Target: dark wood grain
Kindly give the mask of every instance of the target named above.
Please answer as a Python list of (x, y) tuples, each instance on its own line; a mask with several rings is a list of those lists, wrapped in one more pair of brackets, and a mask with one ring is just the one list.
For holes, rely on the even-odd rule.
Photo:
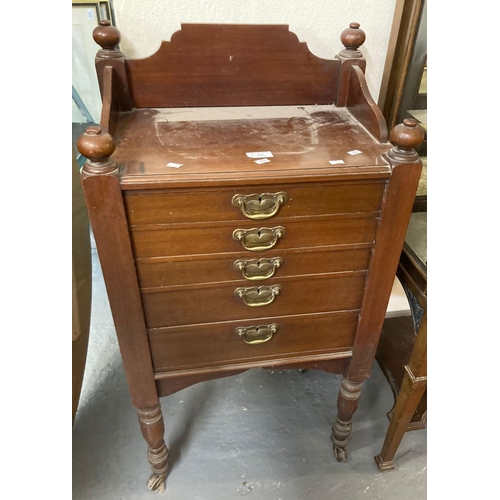
[(367, 212), (379, 212), (385, 185), (384, 181), (369, 183), (347, 183), (323, 184), (307, 186), (280, 184), (273, 186), (249, 186), (242, 190), (228, 189), (196, 190), (168, 190), (125, 195), (125, 201), (129, 223), (133, 225), (162, 224), (185, 222), (248, 220), (239, 207), (233, 205), (231, 201), (236, 194), (244, 195), (285, 192), (289, 198), (279, 209), (277, 214), (265, 220), (281, 220), (289, 217)]
[[(247, 370), (241, 369), (236, 370), (230, 367), (224, 367), (224, 370), (198, 369), (194, 370), (196, 374), (189, 374), (189, 370), (182, 372), (165, 372), (157, 374), (157, 378), (156, 383), (159, 396), (162, 397), (172, 394), (192, 385), (209, 380), (237, 375)], [(288, 370), (309, 370), (319, 370), (334, 374), (342, 374), (345, 370), (349, 356), (325, 360), (319, 360), (317, 355), (312, 355), (312, 360), (304, 361), (304, 357), (298, 361), (293, 358), (288, 359), (284, 358), (278, 368), (283, 367)], [(274, 369), (273, 361), (268, 361), (254, 362), (250, 369), (262, 368), (265, 369)]]
[(101, 91), (101, 96), (104, 96), (105, 91), (104, 74), (107, 67), (113, 68), (114, 78), (113, 87), (115, 104), (118, 111), (130, 111), (132, 108), (132, 101), (130, 97), (130, 92), (128, 84), (127, 72), (125, 66), (125, 57), (122, 52), (118, 47), (121, 37), (121, 32), (106, 19), (103, 19), (95, 29), (92, 34), (95, 42), (101, 46), (96, 55), (95, 61), (97, 77)]
[(118, 119), (119, 107), (117, 101), (117, 92), (113, 89), (116, 85), (116, 78), (114, 70), (112, 66), (105, 66), (103, 74), (102, 99), (102, 107), (100, 124), (104, 132), (108, 132), (112, 135), (115, 135)]
[(375, 244), (364, 296), (359, 323), (354, 345), (353, 357), (348, 370), (348, 377), (353, 380), (362, 381), (369, 376), (386, 311), (403, 244), (422, 167), (417, 155), (415, 159), (404, 164), (402, 160), (391, 159), (393, 165), (393, 172), (387, 188), (385, 200), (381, 214), (381, 219), (375, 239)]
[(352, 66), (358, 66), (364, 73), (366, 66), (366, 61), (359, 48), (364, 42), (366, 37), (364, 31), (360, 29), (359, 23), (350, 23), (350, 26), (342, 32), (340, 38), (345, 48), (336, 56), (340, 63), (339, 86), (336, 102), (337, 107), (345, 107), (349, 89), (350, 71)]
[[(240, 252), (244, 249), (240, 241), (233, 239), (232, 235), (234, 230), (241, 229), (264, 228), (279, 227), (271, 221), (256, 224), (257, 221), (241, 221), (237, 224), (231, 223), (209, 227), (202, 225), (187, 229), (183, 227), (178, 229), (157, 227), (151, 230), (149, 226), (137, 226), (133, 228), (131, 234), (136, 258), (160, 257), (182, 255), (197, 255), (227, 252)], [(266, 250), (266, 253), (278, 251), (282, 249), (341, 244), (373, 242), (378, 219), (361, 217), (360, 218), (338, 219), (316, 221), (308, 220), (297, 222), (288, 222), (284, 225), (285, 229), (285, 234), (272, 249)], [(257, 252), (248, 252), (252, 255)]]
[[(246, 362), (241, 362), (236, 365), (226, 365), (222, 364), (212, 367), (196, 368), (184, 370), (178, 370), (166, 372), (158, 372), (155, 376), (157, 387), (161, 390), (167, 390), (180, 386), (187, 387), (190, 380), (193, 384), (198, 383), (204, 380), (210, 380), (214, 378), (229, 376), (233, 374), (242, 372), (251, 369), (267, 369), (271, 370), (278, 369), (315, 369), (337, 374), (343, 373), (347, 367), (351, 354), (351, 350), (347, 351), (331, 352), (327, 354), (318, 353), (314, 354), (296, 355), (289, 357), (275, 357), (271, 359)], [(238, 367), (237, 371), (234, 366)], [(175, 383), (179, 380), (179, 384)], [(172, 386), (169, 384), (173, 382)]]
[(133, 102), (136, 108), (183, 106), (215, 106), (325, 104), (333, 103), (336, 97), (339, 61), (321, 59), (312, 54), (305, 43), (300, 42), (295, 34), (291, 33), (286, 25), (223, 25), (181, 24), (181, 30), (173, 34), (170, 42), (164, 41), (156, 53), (145, 59), (127, 59), (127, 65)]
[(162, 490), (164, 482), (166, 478), (169, 467), (169, 452), (164, 441), (164, 423), (160, 405), (159, 403), (151, 408), (142, 408), (137, 410), (142, 434), (148, 445), (148, 460), (151, 466), (152, 474), (148, 482), (149, 488), (153, 490), (158, 489)]
[(359, 48), (364, 42), (366, 37), (364, 31), (360, 29), (359, 23), (351, 23), (349, 27), (342, 32), (340, 38), (345, 47), (336, 57), (341, 64), (339, 79), (339, 88), (336, 100), (336, 105), (342, 107), (346, 105), (349, 89), (350, 72), (352, 66), (357, 66), (364, 72), (366, 68), (366, 61), (362, 53)]
[(135, 191), (140, 190), (182, 188), (193, 188), (204, 187), (215, 182), (221, 187), (246, 188), (251, 184), (258, 183), (262, 186), (269, 186), (284, 182), (302, 184), (329, 182), (333, 180), (344, 181), (362, 181), (384, 179), (390, 178), (390, 167), (382, 162), (378, 165), (369, 165), (353, 167), (347, 167), (343, 169), (333, 169), (329, 166), (317, 168), (300, 169), (292, 168), (288, 169), (274, 170), (272, 177), (264, 177), (256, 170), (246, 170), (244, 165), (237, 166), (231, 171), (226, 172), (204, 173), (202, 169), (194, 175), (190, 174), (184, 175), (165, 175), (161, 172), (148, 175), (139, 174), (141, 168), (145, 171), (143, 162), (133, 162), (125, 163), (121, 172), (134, 171), (133, 175), (121, 176), (121, 186), (124, 191), (131, 190)]
[(334, 453), (337, 461), (342, 462), (347, 460), (346, 444), (352, 431), (352, 424), (353, 416), (357, 408), (363, 384), (363, 382), (354, 382), (344, 375), (341, 384), (337, 400), (337, 415), (332, 427), (332, 433), (331, 437), (333, 444)]
[(323, 275), (312, 277), (282, 278), (269, 281), (263, 286), (281, 284), (283, 289), (271, 304), (258, 307), (250, 307), (233, 294), (236, 286), (216, 283), (193, 289), (180, 289), (163, 292), (159, 290), (141, 294), (147, 324), (149, 328), (180, 325), (265, 317), (356, 309), (360, 307), (366, 277), (365, 273), (354, 273)]
[(101, 48), (96, 55), (96, 71), (102, 96), (104, 96), (104, 74), (107, 67), (112, 67), (114, 74), (114, 83), (113, 87), (114, 93), (114, 98), (118, 110), (123, 111), (131, 111), (132, 105), (125, 65), (125, 57), (118, 47), (121, 37), (120, 31), (107, 20), (102, 20), (93, 32), (93, 36), (94, 40)]
[(122, 112), (132, 111), (133, 107), (128, 82), (128, 78), (126, 73), (125, 62), (125, 58), (110, 60), (108, 59), (100, 60), (96, 57), (96, 68), (102, 95), (104, 87), (104, 73), (106, 67), (112, 67), (114, 71), (114, 91), (117, 107)]
[(391, 131), (390, 139), (396, 146), (389, 151), (387, 157), (393, 167), (391, 178), (388, 184), (380, 216), (380, 220), (375, 239), (375, 243), (368, 273), (358, 326), (353, 345), (353, 356), (344, 375), (338, 398), (338, 413), (332, 429), (332, 437), (335, 455), (338, 461), (344, 461), (348, 458), (345, 447), (352, 430), (353, 415), (356, 410), (363, 382), (370, 374), (395, 275), (399, 257), (402, 248), (421, 171), (422, 164), (415, 149), (423, 140), (423, 132), (417, 128), (416, 120), (406, 120)]
[(89, 175), (84, 173), (82, 180), (89, 216), (99, 255), (119, 344), (133, 405), (137, 408), (147, 408), (155, 406), (158, 402), (153, 376), (153, 371), (142, 306), (134, 263), (128, 227), (118, 177), (112, 174), (100, 175)]
[[(158, 258), (148, 259), (137, 259), (136, 264), (140, 286), (144, 288), (165, 288), (183, 285), (194, 285), (213, 282), (234, 282), (236, 286), (243, 286), (251, 282), (255, 284), (265, 284), (271, 279), (289, 276), (306, 275), (350, 271), (358, 271), (367, 270), (371, 251), (371, 244), (365, 244), (364, 248), (343, 249), (343, 247), (321, 247), (298, 250), (294, 249), (264, 252), (257, 252), (253, 255), (249, 255), (248, 250), (228, 257), (223, 255), (210, 255), (196, 258), (183, 256), (163, 259)], [(237, 259), (267, 259), (280, 256), (284, 261), (280, 268), (276, 270), (274, 276), (265, 280), (251, 281), (244, 279), (242, 273), (234, 268), (234, 264)]]
[[(156, 383), (159, 397), (167, 396), (192, 385), (196, 384), (217, 378), (231, 377), (247, 370), (245, 369), (232, 369), (223, 371), (218, 370), (211, 372), (206, 370), (201, 374), (192, 375), (187, 374), (181, 375), (175, 372), (164, 372), (158, 375), (166, 378), (157, 378)], [(327, 361), (295, 361), (293, 358), (281, 360), (287, 370), (297, 370), (302, 369), (321, 370), (330, 373), (343, 373), (349, 358), (341, 358), (331, 359)], [(266, 368), (273, 368), (273, 365), (263, 366)], [(174, 374), (174, 376), (167, 376)]]
[(236, 327), (255, 325), (255, 320), (234, 321), (221, 323), (149, 330), (149, 336), (152, 347), (153, 361), (156, 372), (174, 370), (180, 370), (269, 359), (273, 357), (290, 357), (306, 354), (337, 351), (349, 352), (357, 323), (357, 311), (345, 311), (340, 313), (287, 317), (259, 318), (259, 324), (274, 323), (279, 324), (279, 329), (269, 341), (258, 345), (247, 345), (235, 332)]
[(384, 143), (388, 141), (388, 134), (387, 127), (384, 116), (369, 93), (364, 73), (359, 67), (354, 65), (351, 69), (348, 94), (346, 105), (349, 110), (366, 128), (379, 142)]
[[(282, 182), (297, 182), (294, 177), (299, 177), (300, 182), (315, 182), (315, 176), (321, 175), (319, 181), (380, 178), (389, 177), (390, 170), (382, 155), (388, 151), (390, 144), (379, 144), (346, 109), (330, 107), (316, 107), (256, 108), (234, 108), (216, 109), (207, 116), (207, 110), (157, 109), (143, 109), (121, 114), (115, 138), (117, 147), (113, 157), (122, 167), (122, 185), (124, 189), (171, 188), (183, 183), (193, 186), (216, 182), (221, 186), (225, 183), (251, 185), (266, 183), (281, 176)], [(270, 150), (273, 155), (269, 163), (258, 165), (245, 153)], [(169, 162), (183, 164), (180, 168), (166, 167)], [(343, 164), (331, 165), (329, 160), (343, 160)], [(349, 155), (351, 150), (360, 150), (363, 154)]]

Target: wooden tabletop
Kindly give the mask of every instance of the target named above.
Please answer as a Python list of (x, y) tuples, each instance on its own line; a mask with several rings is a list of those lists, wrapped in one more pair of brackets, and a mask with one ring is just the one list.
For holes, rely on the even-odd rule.
[[(245, 180), (266, 177), (291, 178), (309, 175), (333, 175), (349, 178), (365, 175), (377, 178), (390, 176), (390, 167), (382, 156), (392, 145), (378, 143), (352, 115), (347, 109), (321, 105), (317, 106), (278, 106), (254, 107), (137, 109), (120, 115), (115, 139), (117, 147), (113, 157), (122, 167), (122, 187), (126, 189), (169, 186), (206, 180)], [(269, 161), (255, 163), (259, 158), (251, 158), (246, 153), (262, 153)], [(356, 154), (348, 154), (354, 151), (361, 151)], [(329, 161), (337, 161), (333, 166)]]

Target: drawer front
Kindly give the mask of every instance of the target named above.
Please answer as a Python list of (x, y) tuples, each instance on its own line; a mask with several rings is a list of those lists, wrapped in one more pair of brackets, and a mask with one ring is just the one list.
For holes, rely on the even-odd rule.
[(360, 308), (365, 282), (366, 272), (274, 279), (270, 280), (258, 294), (255, 290), (246, 290), (238, 295), (235, 290), (243, 288), (252, 288), (256, 285), (250, 282), (248, 287), (239, 287), (232, 284), (214, 284), (193, 289), (182, 289), (166, 291), (142, 292), (142, 299), (148, 328), (152, 328), (245, 319), (357, 309)]
[(139, 259), (136, 264), (141, 288), (154, 288), (205, 283), (243, 280), (242, 286), (245, 281), (264, 284), (270, 280), (286, 276), (367, 270), (371, 252), (371, 248), (362, 248), (349, 250), (332, 249), (320, 251), (304, 251), (298, 253), (292, 250), (269, 252), (257, 252), (251, 255), (248, 251), (231, 257), (161, 261), (154, 259)]
[[(271, 359), (278, 359), (311, 353), (341, 352), (350, 350), (356, 330), (358, 311), (345, 311), (336, 313), (289, 317), (277, 317), (254, 321), (240, 321), (224, 323), (197, 325), (186, 327), (168, 328), (148, 331), (154, 367), (156, 372), (224, 365), (243, 362)], [(248, 344), (238, 329), (242, 327), (252, 331), (251, 326), (261, 326), (262, 340), (269, 339), (261, 343)], [(277, 325), (275, 332), (270, 336), (265, 328), (269, 325)]]
[[(268, 186), (264, 187), (254, 186), (242, 189), (236, 188), (221, 190), (164, 191), (160, 193), (151, 192), (147, 194), (125, 194), (125, 203), (130, 225), (137, 225), (245, 220), (255, 217), (259, 220), (293, 217), (362, 212), (379, 212), (385, 185), (384, 181), (370, 183), (338, 183), (327, 185), (299, 186)], [(273, 196), (284, 192), (286, 200)], [(233, 202), (233, 198), (238, 195), (241, 197)]]
[[(275, 237), (263, 235), (263, 245), (270, 246), (266, 252), (274, 252), (281, 249), (324, 246), (342, 244), (372, 243), (374, 239), (378, 218), (362, 218), (352, 217), (350, 218), (315, 221), (287, 222), (283, 225), (261, 224), (256, 225), (253, 221), (242, 222), (237, 225), (220, 225), (216, 227), (210, 227), (202, 226), (190, 228), (176, 228), (164, 229), (141, 227), (132, 228), (131, 235), (136, 258), (142, 258), (241, 252), (246, 250), (245, 242), (249, 243), (251, 230), (255, 229), (254, 234), (259, 230), (263, 233), (274, 231)], [(240, 241), (232, 235), (240, 229), (247, 233)], [(249, 255), (255, 255), (254, 251), (248, 251)]]

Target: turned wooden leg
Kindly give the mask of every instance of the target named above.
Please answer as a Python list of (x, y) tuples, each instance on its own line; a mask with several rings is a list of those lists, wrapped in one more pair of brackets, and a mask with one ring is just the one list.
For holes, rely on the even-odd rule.
[(151, 464), (152, 474), (148, 481), (148, 485), (149, 489), (154, 490), (164, 491), (166, 478), (169, 466), (168, 459), (168, 449), (165, 444), (164, 439), (164, 422), (159, 402), (156, 406), (146, 409), (137, 409), (142, 433), (148, 444), (148, 460)]
[(378, 467), (381, 472), (394, 469), (394, 464), (393, 459), (398, 448), (426, 388), (427, 384), (427, 367), (426, 363), (427, 345), (426, 339), (427, 331), (427, 316), (425, 312), (420, 325), (419, 330), (410, 359), (409, 364), (405, 366), (405, 373), (400, 391), (397, 397), (396, 403), (388, 430), (383, 445), (381, 453), (374, 458)]
[(355, 383), (343, 378), (340, 389), (337, 402), (338, 406), (338, 411), (336, 419), (332, 427), (332, 439), (334, 446), (334, 451), (336, 459), (341, 462), (347, 460), (347, 456), (345, 447), (352, 430), (352, 417), (357, 408), (360, 394), (363, 383)]

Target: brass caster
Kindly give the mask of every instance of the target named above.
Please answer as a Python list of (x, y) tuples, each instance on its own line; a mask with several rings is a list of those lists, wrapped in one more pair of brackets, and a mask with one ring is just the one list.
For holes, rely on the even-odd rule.
[(385, 461), (383, 460), (381, 455), (379, 455), (375, 457), (374, 458), (380, 472), (383, 472), (395, 469), (394, 463), (391, 459), (391, 461)]
[(337, 460), (337, 461), (342, 462), (347, 461), (347, 455), (346, 451), (344, 447), (340, 447), (334, 446), (334, 453)]
[(147, 483), (148, 488), (153, 491), (158, 491), (159, 493), (163, 493), (165, 489), (165, 486), (166, 474), (159, 475), (155, 473), (153, 473), (150, 477)]

